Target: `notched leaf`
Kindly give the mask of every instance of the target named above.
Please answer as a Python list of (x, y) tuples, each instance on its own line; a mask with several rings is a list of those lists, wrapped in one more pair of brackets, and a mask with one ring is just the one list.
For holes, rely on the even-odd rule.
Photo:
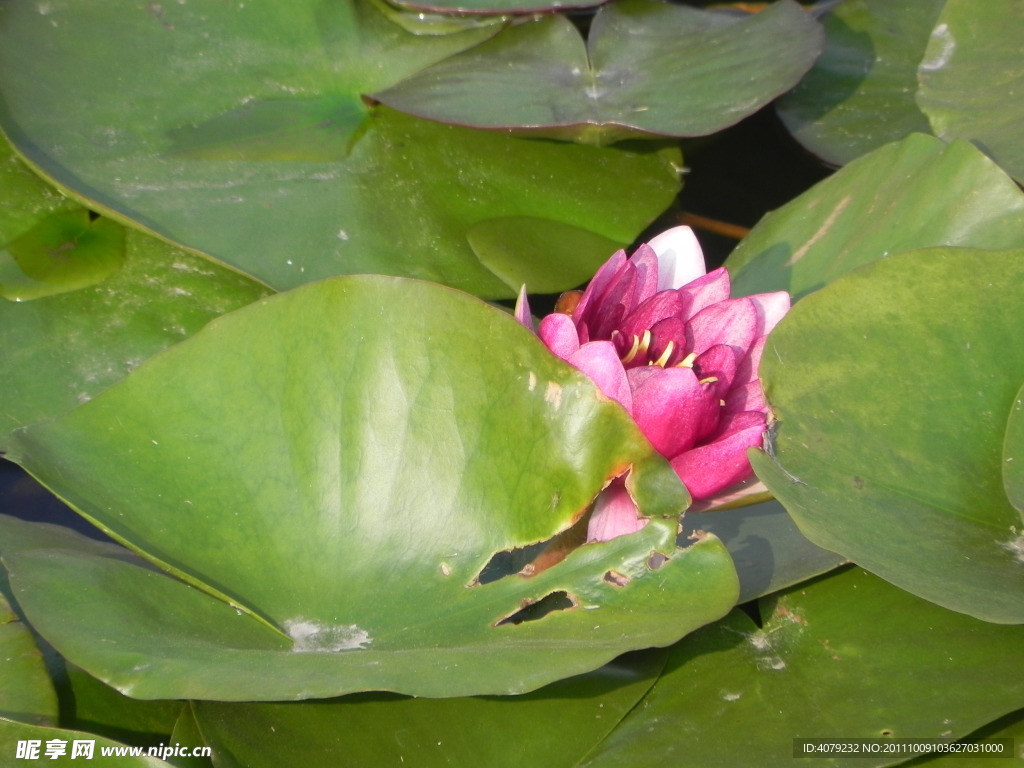
[(494, 627), (510, 624), (517, 625), (525, 622), (539, 620), (556, 611), (569, 610), (578, 607), (578, 601), (576, 597), (563, 590), (558, 590), (548, 594), (539, 600), (524, 599), (519, 610), (495, 622)]

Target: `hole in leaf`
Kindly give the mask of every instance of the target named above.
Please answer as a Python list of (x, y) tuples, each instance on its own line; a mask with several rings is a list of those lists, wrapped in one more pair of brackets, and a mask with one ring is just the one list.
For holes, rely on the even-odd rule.
[(894, 736), (894, 730), (886, 728), (881, 730), (880, 733), (881, 736), (886, 738)]
[(582, 514), (571, 526), (547, 540), (524, 546), (498, 552), (493, 555), (470, 586), (475, 586), (490, 583), (512, 575), (531, 577), (559, 563), (573, 551), (585, 543), (589, 518), (589, 514)]
[(508, 624), (516, 625), (529, 621), (535, 621), (543, 618), (553, 612), (575, 608), (577, 604), (576, 600), (566, 592), (561, 590), (550, 593), (537, 601), (525, 601), (522, 607), (517, 611), (496, 622), (494, 626), (500, 626)]
[(519, 548), (515, 548), (495, 553), (481, 571), (474, 581), (473, 585), (490, 583), (520, 572), (539, 555), (552, 541), (547, 540)]
[(613, 570), (609, 570), (604, 575), (603, 580), (617, 587), (625, 587), (630, 583), (631, 579), (626, 575)]
[(662, 567), (669, 559), (669, 557), (659, 552), (655, 551), (650, 554), (646, 562), (647, 567), (652, 571), (656, 571)]

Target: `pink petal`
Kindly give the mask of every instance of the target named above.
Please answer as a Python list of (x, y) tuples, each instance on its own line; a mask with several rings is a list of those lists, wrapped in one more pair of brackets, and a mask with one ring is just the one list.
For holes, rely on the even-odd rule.
[(572, 319), (567, 315), (559, 313), (554, 313), (544, 317), (541, 321), (538, 330), (538, 335), (545, 345), (556, 355), (565, 361), (580, 348), (580, 344), (576, 327)]
[(627, 314), (620, 326), (620, 331), (628, 337), (634, 335), (641, 336), (645, 330), (649, 330), (660, 320), (670, 317), (680, 317), (689, 307), (688, 298), (676, 291), (668, 290), (657, 293), (639, 304), (634, 310)]
[(756, 411), (767, 414), (768, 410), (767, 403), (759, 379), (732, 388), (725, 396), (724, 414), (729, 415), (745, 411)]
[(617, 301), (615, 297), (626, 294), (626, 287), (621, 284), (628, 280), (631, 285), (635, 278), (633, 267), (629, 263), (624, 250), (619, 250), (600, 268), (587, 287), (576, 308), (573, 316), (577, 323), (586, 323), (592, 327), (598, 324), (597, 320)]
[(705, 263), (701, 247), (691, 228), (686, 226), (679, 226), (665, 231), (656, 236), (648, 242), (648, 246), (657, 254), (659, 266), (658, 290), (662, 290), (679, 288), (704, 275), (706, 271)]
[(748, 351), (758, 335), (760, 320), (756, 305), (749, 298), (738, 298), (718, 302), (703, 309), (693, 316), (689, 322), (688, 346), (692, 351), (702, 352), (718, 344), (727, 344)]
[(684, 319), (688, 319), (704, 308), (730, 298), (731, 284), (727, 271), (723, 268), (718, 268), (684, 286), (678, 290), (682, 302), (685, 306)]
[(632, 409), (633, 401), (625, 371), (613, 344), (608, 341), (598, 341), (585, 344), (567, 358), (568, 362), (589, 376), (606, 396), (617, 402), (630, 413)]
[(709, 386), (716, 399), (722, 399), (734, 387), (737, 369), (741, 363), (741, 353), (736, 348), (729, 345), (715, 345), (696, 357), (693, 363), (693, 369), (700, 380), (715, 379)]
[(627, 370), (627, 377), (631, 386), (633, 403), (632, 414), (638, 426), (656, 450), (664, 456), (671, 458), (691, 448), (702, 438), (714, 430), (717, 424), (719, 405), (716, 397), (701, 385), (692, 369), (677, 367), (667, 369), (651, 366)]
[(519, 293), (515, 307), (514, 315), (518, 322), (533, 332), (533, 321), (529, 305), (525, 284), (523, 284)]
[(643, 362), (652, 361), (665, 368), (677, 365), (688, 355), (687, 340), (687, 324), (680, 317), (670, 317), (659, 321), (651, 327), (651, 340), (646, 358)]
[(590, 340), (609, 340), (612, 331), (618, 328), (627, 311), (627, 306), (633, 296), (637, 280), (637, 272), (627, 262), (620, 277), (600, 297), (594, 297), (585, 307), (582, 299), (573, 316), (578, 324), (587, 324)]
[(762, 446), (767, 417), (761, 413), (744, 412), (727, 416), (723, 419), (718, 438), (714, 441), (698, 447), (672, 459), (671, 465), (685, 485), (694, 499), (707, 499), (722, 490), (749, 477), (753, 473), (746, 455), (747, 448)]
[(736, 384), (753, 381), (757, 381), (759, 364), (763, 353), (766, 337), (763, 336), (756, 339), (751, 345), (748, 352), (742, 361), (737, 371), (735, 380)]
[(627, 308), (634, 307), (657, 293), (659, 289), (659, 273), (660, 265), (658, 255), (647, 244), (641, 244), (631, 257), (630, 261), (636, 271), (637, 278), (632, 294), (625, 303)]
[(589, 522), (587, 538), (587, 542), (602, 542), (639, 531), (647, 524), (648, 520), (640, 517), (637, 507), (620, 481), (615, 481), (598, 496)]
[(790, 295), (785, 291), (779, 292), (753, 295), (748, 298), (755, 303), (761, 318), (761, 326), (759, 335), (767, 335), (787, 313), (791, 307)]

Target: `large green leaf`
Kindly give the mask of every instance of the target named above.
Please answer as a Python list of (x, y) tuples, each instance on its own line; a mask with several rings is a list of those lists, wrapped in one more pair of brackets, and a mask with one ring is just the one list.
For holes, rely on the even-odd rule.
[[(350, 765), (457, 765), (631, 768), (654, 765), (701, 768), (793, 765), (792, 740), (797, 737), (961, 738), (1024, 703), (1019, 654), (1024, 628), (989, 625), (915, 598), (858, 569), (848, 569), (759, 602), (762, 627), (740, 610), (684, 639), (673, 647), (667, 664), (651, 688), (650, 674), (658, 674), (665, 657), (632, 656), (588, 675), (561, 681), (523, 697), (426, 700), (384, 695), (356, 695), (331, 701), (278, 704), (197, 703), (198, 723), (222, 766), (257, 768), (306, 763)], [(907, 760), (906, 756), (852, 760), (853, 765), (880, 766)], [(822, 757), (814, 765), (835, 766), (844, 762)]]
[(595, 744), (607, 737), (650, 688), (665, 663), (666, 651), (634, 654), (586, 675), (556, 682), (538, 691), (515, 697), (481, 697), (438, 700), (417, 699), (388, 694), (358, 694), (329, 702), (266, 704), (196, 702), (197, 723), (223, 768), (267, 768), (290, 764), (339, 764), (357, 766), (408, 764), (423, 766), (477, 765), (498, 768), (573, 766)]
[(740, 582), (740, 603), (748, 602), (831, 570), (846, 562), (846, 558), (817, 546), (803, 536), (791, 518), (777, 501), (770, 501), (738, 508), (704, 513), (688, 514), (684, 521), (686, 533), (697, 530), (713, 533), (724, 543), (733, 559)]
[[(13, 521), (4, 544), (13, 587), (32, 623), (68, 659), (123, 691), (140, 698), (303, 698), (379, 688), (430, 696), (523, 691), (602, 664), (627, 649), (664, 645), (725, 613), (737, 600), (737, 578), (725, 546), (710, 534), (684, 548), (676, 547), (677, 516), (689, 499), (673, 471), (643, 438), (627, 414), (505, 313), (449, 288), (395, 278), (355, 277), (319, 282), (221, 317), (190, 339), (153, 358), (115, 387), (62, 417), (17, 431), (12, 456), (75, 508), (181, 581), (114, 554), (58, 550), (35, 541), (21, 548)], [(571, 527), (608, 480), (624, 473), (649, 524), (635, 535), (577, 548), (563, 561), (532, 576), (502, 575), (500, 562)], [(521, 608), (535, 603), (540, 614), (518, 623)]]
[(116, 740), (137, 744), (171, 743), (169, 737), (185, 706), (181, 701), (147, 701), (128, 698), (74, 665), (66, 664), (65, 679), (58, 686), (58, 693), (64, 705), (61, 721), (63, 727), (94, 733)]
[(915, 133), (900, 142), (889, 144), (852, 163), (776, 211), (764, 217), (726, 261), (733, 278), (734, 294), (747, 295), (765, 291), (788, 290), (796, 299), (818, 289), (852, 269), (901, 250), (946, 245), (991, 249), (1024, 247), (1024, 197), (1017, 185), (979, 151), (965, 142), (946, 143), (932, 137)]
[(929, 132), (931, 127), (913, 99), (917, 88), (917, 71), (944, 0), (844, 0), (823, 19), (826, 40), (823, 53), (805, 78), (777, 103), (778, 112), (786, 126), (803, 145), (829, 163), (844, 164), (889, 142), (899, 140), (914, 132)]
[[(79, 405), (124, 376), (146, 358), (192, 334), (213, 317), (246, 304), (269, 293), (265, 286), (202, 258), (102, 218), (91, 221), (89, 211), (58, 194), (14, 158), (5, 140), (0, 141), (0, 243), (24, 243), (56, 223), (64, 222), (84, 233), (102, 228), (119, 249), (117, 268), (113, 273), (100, 272), (76, 271), (72, 280), (33, 281), (26, 276), (7, 285), (31, 291), (28, 295), (17, 289), (18, 303), (0, 298), (0, 349), (4, 350), (0, 374), (0, 449), (5, 445), (8, 431)], [(73, 263), (89, 257), (76, 248), (59, 248), (59, 261)], [(63, 243), (76, 244), (73, 233)]]
[(48, 725), (54, 723), (57, 717), (57, 698), (40, 652), (30, 632), (11, 608), (5, 596), (6, 587), (0, 593), (0, 665), (3, 671), (0, 681), (0, 717), (7, 718), (37, 725)]
[(760, 375), (778, 420), (772, 455), (753, 455), (755, 471), (794, 517), (804, 534), (818, 545), (843, 554), (898, 586), (944, 606), (994, 622), (1024, 622), (1024, 564), (1021, 513), (1010, 504), (1003, 485), (1004, 434), (1024, 373), (1024, 354), (1016, 318), (1024, 299), (1024, 250), (1003, 252), (933, 249), (901, 254), (853, 272), (797, 304), (768, 340)]
[(919, 71), (920, 87), (917, 93), (918, 104), (929, 119), (936, 135), (946, 139), (962, 138), (974, 141), (1019, 181), (1024, 181), (1024, 101), (1021, 96), (1024, 85), (1024, 58), (1021, 54), (1021, 41), (1024, 37), (1024, 5), (1014, 0), (991, 0), (981, 4), (967, 0), (947, 0), (933, 32)]
[[(496, 27), (469, 28), (453, 34), (413, 34), (362, 0), (298, 0), (287, 5), (170, 3), (125, 8), (119, 0), (47, 5), (15, 0), (0, 9), (0, 123), (20, 151), (39, 171), (95, 208), (138, 223), (175, 242), (198, 249), (281, 290), (337, 273), (382, 273), (424, 278), (492, 297), (513, 295), (536, 270), (491, 272), (467, 240), (467, 231), (492, 219), (521, 218), (523, 240), (514, 229), (506, 248), (539, 264), (529, 223), (562, 225), (560, 240), (545, 244), (544, 258), (565, 289), (585, 281), (608, 256), (604, 241), (625, 245), (672, 201), (679, 188), (677, 148), (632, 150), (560, 145), (435, 124), (366, 105), (359, 95), (382, 89), (493, 34)], [(569, 275), (560, 263), (564, 249), (580, 252)]]
[[(793, 738), (961, 738), (1024, 703), (1019, 654), (1024, 628), (988, 625), (919, 600), (856, 568), (792, 589), (762, 602), (760, 628), (739, 610), (677, 644), (662, 676), (633, 713), (582, 765), (592, 768), (629, 768), (660, 763), (689, 768), (727, 768), (749, 764), (752, 754), (763, 768), (793, 766)], [(818, 758), (809, 763), (822, 766), (853, 765), (869, 768), (904, 762), (907, 756), (884, 755), (877, 758)]]
[(1024, 177), (1024, 112), (1019, 94), (1024, 81), (1024, 66), (1020, 54), (1020, 41), (1024, 32), (1024, 10), (1016, 0), (998, 0), (979, 4), (970, 0), (845, 0), (825, 19), (826, 43), (823, 55), (805, 79), (779, 102), (779, 114), (800, 143), (830, 162), (844, 163), (913, 131), (931, 131), (945, 140), (964, 139), (974, 141), (1019, 181)]
[[(1024, 760), (1024, 708), (988, 724), (974, 733), (967, 741), (981, 744), (996, 739), (1011, 739), (1011, 748), (1002, 750), (1003, 757), (989, 757), (984, 764), (991, 768), (1018, 768)], [(929, 768), (978, 768), (978, 753), (966, 751), (961, 753), (951, 753), (920, 757), (903, 764), (908, 768), (922, 766)]]
[(734, 15), (647, 0), (622, 0), (602, 7), (593, 20), (586, 43), (566, 17), (554, 15), (513, 26), (483, 44), (425, 69), (373, 97), (399, 110), (435, 120), (491, 128), (524, 128), (543, 135), (573, 138), (593, 143), (606, 143), (637, 134), (692, 136), (709, 134), (739, 121), (794, 85), (820, 54), (824, 34), (815, 20), (791, 0), (781, 0), (760, 13), (737, 19)]

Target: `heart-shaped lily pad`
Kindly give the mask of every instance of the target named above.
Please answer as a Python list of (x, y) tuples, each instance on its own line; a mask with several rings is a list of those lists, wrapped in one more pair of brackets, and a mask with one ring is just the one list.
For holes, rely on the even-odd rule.
[(794, 85), (819, 55), (824, 38), (819, 24), (796, 3), (782, 0), (749, 17), (647, 0), (622, 0), (603, 6), (592, 21), (586, 42), (566, 17), (554, 15), (510, 27), (487, 42), (418, 72), (396, 85), (375, 93), (373, 97), (399, 110), (435, 120), (487, 128), (521, 128), (537, 134), (603, 144), (636, 135), (695, 136), (709, 134), (739, 121)]
[(757, 473), (789, 511), (805, 535), (820, 546), (839, 552), (898, 586), (945, 607), (994, 622), (1024, 623), (1024, 555), (1021, 544), (1024, 521), (1004, 489), (1004, 438), (1024, 373), (1024, 355), (1017, 316), (1024, 299), (1024, 251), (993, 252), (962, 249), (927, 249), (893, 256), (856, 270), (800, 301), (770, 336), (762, 362), (761, 379), (778, 420), (770, 456), (755, 452), (752, 462)]
[[(39, 631), (75, 664), (135, 697), (263, 699), (320, 697), (373, 688), (433, 696), (520, 692), (598, 666), (630, 648), (665, 645), (725, 613), (738, 597), (737, 576), (725, 547), (711, 534), (677, 547), (677, 516), (688, 502), (684, 487), (619, 406), (603, 397), (589, 379), (559, 360), (509, 315), (464, 294), (430, 284), (384, 277), (336, 278), (274, 297), (218, 319), (190, 339), (155, 357), (103, 395), (59, 418), (16, 431), (12, 456), (89, 519), (157, 565), (160, 572), (114, 554), (17, 544), (21, 533), (7, 525), (4, 557), (19, 601)], [(574, 525), (607, 481), (628, 472), (627, 484), (650, 523), (635, 535), (577, 547), (545, 571), (504, 565)]]
[[(361, 98), (492, 36), (498, 27), (469, 28), (449, 34), (412, 34), (365, 0), (296, 0), (283, 7), (270, 4), (149, 3), (128, 9), (118, 0), (44, 5), (16, 0), (5, 5), (0, 37), (0, 124), (22, 154), (44, 175), (86, 201), (90, 208), (143, 225), (165, 238), (217, 258), (279, 290), (335, 274), (380, 273), (429, 279), (490, 297), (515, 296), (523, 275), (491, 272), (467, 241), (467, 230), (495, 218), (518, 217), (553, 221), (582, 236), (567, 242), (586, 261), (559, 289), (583, 283), (610, 254), (594, 248), (595, 236), (623, 246), (669, 205), (679, 189), (679, 149), (633, 151), (557, 145), (426, 122), (366, 104)], [(563, 274), (564, 237), (542, 254), (554, 274)], [(536, 242), (527, 229), (521, 242), (514, 233), (505, 248), (526, 257)]]

